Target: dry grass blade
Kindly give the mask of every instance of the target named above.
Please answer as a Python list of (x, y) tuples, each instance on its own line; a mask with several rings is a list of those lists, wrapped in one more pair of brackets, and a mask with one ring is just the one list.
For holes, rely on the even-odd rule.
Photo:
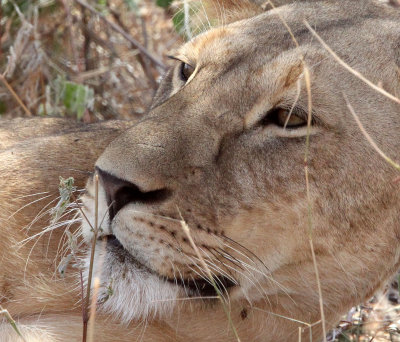
[(87, 282), (87, 289), (85, 301), (84, 306), (83, 329), (83, 333), (82, 342), (86, 342), (87, 338), (87, 332), (89, 317), (89, 308), (90, 300), (91, 286), (93, 273), (93, 269), (95, 250), (97, 240), (98, 230), (98, 190), (99, 178), (97, 173), (94, 177), (95, 189), (95, 221), (92, 242), (90, 260), (89, 268), (89, 272)]
[[(292, 40), (298, 49), (300, 46), (298, 42), (293, 33), (293, 32), (288, 24), (284, 19), (278, 11), (277, 14), (283, 25), (284, 25), (288, 32), (291, 37)], [(270, 0), (268, 0), (265, 4), (271, 5), (272, 9), (276, 9), (276, 7), (272, 1)], [(302, 60), (304, 61), (304, 56), (302, 56)]]
[(306, 148), (304, 160), (304, 164), (306, 183), (306, 187), (308, 210), (309, 239), (309, 240), (316, 279), (317, 283), (319, 299), (321, 319), (323, 334), (323, 341), (326, 342), (326, 335), (327, 335), (325, 318), (323, 302), (322, 291), (320, 280), (319, 272), (314, 248), (312, 236), (313, 227), (312, 218), (312, 209), (310, 193), (309, 184), (308, 160), (309, 152), (310, 138), (312, 118), (312, 105), (311, 82), (310, 73), (308, 68), (304, 63), (304, 73), (305, 79), (308, 98), (308, 112), (307, 125)]
[(95, 320), (98, 294), (100, 286), (100, 279), (97, 277), (94, 278), (93, 293), (91, 302), (90, 313), (90, 318), (88, 330), (88, 335), (87, 341), (90, 342), (96, 341), (94, 340), (95, 326)]
[(352, 106), (349, 102), (347, 97), (344, 93), (343, 95), (345, 99), (346, 103), (346, 104), (349, 110), (356, 122), (360, 130), (369, 143), (381, 157), (396, 169), (400, 171), (400, 165), (395, 162), (384, 153), (377, 145), (365, 129), (358, 116), (355, 112), (353, 107)]
[[(325, 318), (321, 285), (317, 262), (312, 238), (312, 208), (309, 190), (309, 182), (308, 161), (310, 140), (312, 117), (312, 104), (311, 83), (310, 72), (305, 62), (305, 58), (301, 54), (301, 60), (303, 67), (308, 99), (308, 109), (307, 126), (306, 145), (304, 161), (305, 176), (308, 208), (309, 241), (311, 250), (313, 263), (316, 279), (318, 290), (321, 317), (321, 321), (323, 333), (323, 341), (326, 342), (326, 335), (327, 335)], [(297, 48), (301, 47), (300, 46), (289, 25), (278, 12), (278, 16), (290, 35)], [(274, 9), (277, 7), (269, 0), (265, 3), (268, 4)], [(308, 24), (306, 21), (306, 26), (312, 30), (312, 28)], [(312, 342), (312, 334), (310, 330), (310, 339)]]
[(232, 321), (229, 309), (227, 307), (222, 294), (214, 279), (210, 270), (201, 254), (192, 237), (190, 231), (189, 227), (184, 220), (178, 208), (179, 214), (181, 218), (181, 226), (198, 258), (204, 271), (206, 272), (210, 282), (214, 288), (223, 307), (224, 311), (227, 316), (230, 326), (238, 342), (241, 342), (240, 338), (234, 325)]
[(307, 326), (309, 328), (311, 328), (316, 325), (322, 322), (319, 319), (318, 321), (313, 323), (309, 323), (296, 319), (286, 316), (282, 315), (257, 307), (252, 307), (256, 310), (267, 313), (273, 316), (288, 320), (294, 322)]
[(337, 62), (347, 70), (376, 91), (392, 100), (400, 105), (400, 99), (386, 91), (382, 88), (372, 82), (365, 77), (359, 72), (355, 70), (340, 58), (317, 33), (310, 25), (305, 19), (304, 22), (305, 26), (309, 29), (312, 34), (321, 44), (332, 56)]
[(4, 315), (7, 320), (14, 330), (20, 337), (24, 342), (28, 342), (26, 340), (21, 333), (15, 321), (12, 317), (9, 312), (0, 305), (0, 315)]

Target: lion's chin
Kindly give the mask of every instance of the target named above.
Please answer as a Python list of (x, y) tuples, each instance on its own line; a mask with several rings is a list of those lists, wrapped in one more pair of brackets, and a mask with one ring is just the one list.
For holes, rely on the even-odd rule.
[[(105, 243), (99, 241), (96, 247), (93, 270), (93, 277), (100, 278), (100, 286), (98, 290), (98, 309), (115, 317), (124, 323), (128, 323), (135, 320), (143, 320), (160, 319), (170, 316), (175, 307), (177, 298), (184, 296), (184, 292), (180, 287), (163, 280), (138, 263), (128, 252), (110, 243)], [(90, 253), (85, 258), (85, 268), (84, 279), (87, 281), (90, 259)], [(92, 280), (92, 294), (94, 283)]]

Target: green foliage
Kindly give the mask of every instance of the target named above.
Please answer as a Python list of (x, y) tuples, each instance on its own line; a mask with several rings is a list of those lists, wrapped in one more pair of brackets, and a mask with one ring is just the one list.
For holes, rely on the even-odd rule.
[(96, 10), (105, 15), (109, 14), (108, 13), (108, 7), (107, 0), (95, 0), (95, 2), (93, 4)]
[(52, 213), (53, 218), (52, 223), (56, 222), (63, 214), (70, 203), (71, 198), (72, 194), (76, 191), (76, 187), (74, 185), (74, 178), (70, 177), (66, 179), (60, 176), (59, 178), (60, 180), (59, 188), (60, 198), (57, 204), (56, 205), (52, 210), (51, 215)]
[(177, 32), (182, 34), (183, 33), (184, 23), (185, 16), (183, 11), (180, 11), (176, 13), (173, 18), (173, 24)]
[(172, 19), (175, 30), (186, 39), (191, 39), (192, 37), (197, 35), (212, 27), (213, 24), (205, 17), (204, 8), (196, 2), (189, 2), (189, 1), (181, 4)]
[(156, 0), (156, 4), (160, 7), (164, 8), (168, 8), (171, 4), (173, 0)]
[[(185, 35), (184, 29), (185, 15), (183, 8), (180, 6), (179, 10), (175, 13), (172, 19), (175, 30), (180, 34)], [(172, 4), (173, 0), (156, 0), (156, 4), (160, 7), (167, 9)]]
[(62, 76), (57, 76), (56, 80), (50, 85), (46, 87), (46, 104), (39, 107), (39, 115), (53, 115), (63, 113), (70, 116), (74, 116), (80, 120), (87, 109), (93, 109), (94, 101), (94, 90), (88, 86), (70, 81), (68, 81)]
[(94, 93), (93, 89), (89, 88), (88, 86), (68, 81), (67, 80), (64, 84), (62, 95), (62, 100), (65, 107), (69, 113), (73, 114), (75, 113), (78, 119), (82, 118), (85, 110), (92, 107), (94, 99)]

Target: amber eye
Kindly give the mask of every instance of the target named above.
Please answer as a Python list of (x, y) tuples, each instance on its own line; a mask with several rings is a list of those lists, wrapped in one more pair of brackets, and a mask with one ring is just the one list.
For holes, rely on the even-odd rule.
[(276, 108), (267, 113), (267, 114), (262, 120), (261, 124), (265, 126), (269, 124), (274, 124), (280, 127), (285, 128), (297, 128), (308, 125), (307, 124), (306, 116), (300, 115), (299, 111), (293, 110), (292, 111), (282, 108)]
[(195, 69), (194, 67), (186, 63), (182, 62), (180, 72), (181, 79), (185, 82), (188, 80), (193, 73)]

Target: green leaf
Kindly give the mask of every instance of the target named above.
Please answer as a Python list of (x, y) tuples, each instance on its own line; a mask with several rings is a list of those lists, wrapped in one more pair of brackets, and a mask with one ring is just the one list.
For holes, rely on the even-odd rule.
[(175, 28), (175, 29), (178, 33), (182, 34), (183, 29), (184, 25), (184, 20), (185, 16), (183, 11), (178, 11), (174, 16), (172, 20), (173, 20), (173, 24)]
[(92, 108), (94, 100), (94, 91), (87, 86), (69, 81), (65, 81), (62, 94), (62, 101), (68, 112), (76, 114), (77, 118), (81, 119), (86, 109)]
[(156, 0), (156, 4), (160, 7), (165, 8), (169, 7), (173, 0)]

